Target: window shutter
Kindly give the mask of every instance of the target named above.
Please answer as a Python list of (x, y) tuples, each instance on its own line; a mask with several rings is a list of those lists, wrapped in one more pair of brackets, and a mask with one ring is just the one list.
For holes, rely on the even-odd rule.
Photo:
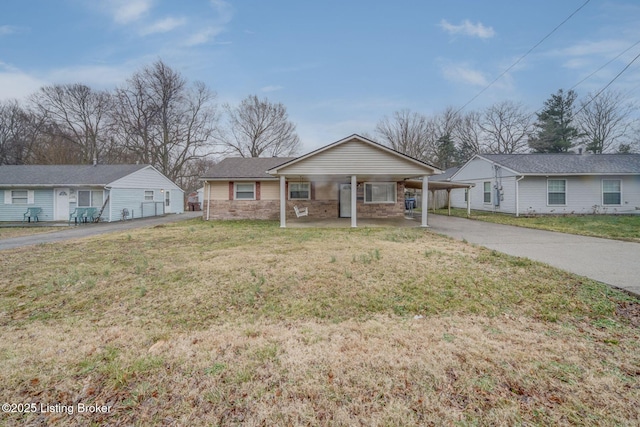
[(32, 190), (28, 190), (28, 204), (34, 204), (35, 202), (34, 191)]
[(12, 204), (11, 190), (4, 190), (4, 204), (8, 205)]

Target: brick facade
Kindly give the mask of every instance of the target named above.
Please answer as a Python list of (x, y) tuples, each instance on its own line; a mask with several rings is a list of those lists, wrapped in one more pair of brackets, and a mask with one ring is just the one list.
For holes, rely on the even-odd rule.
[[(217, 220), (242, 219), (278, 220), (280, 213), (280, 200), (209, 200), (209, 218)], [(364, 202), (364, 184), (359, 185), (357, 191), (357, 216), (364, 219), (381, 218), (401, 218), (404, 214), (404, 183), (398, 181), (396, 203), (372, 204)], [(287, 200), (287, 219), (295, 218), (294, 205), (301, 207), (307, 207), (309, 211), (309, 218), (316, 219), (335, 218), (339, 217), (339, 200)], [(230, 198), (233, 198), (233, 183), (229, 183)], [(203, 216), (207, 215), (206, 204), (203, 208)], [(256, 184), (256, 192), (260, 191), (260, 186)], [(312, 196), (316, 195), (312, 190)]]

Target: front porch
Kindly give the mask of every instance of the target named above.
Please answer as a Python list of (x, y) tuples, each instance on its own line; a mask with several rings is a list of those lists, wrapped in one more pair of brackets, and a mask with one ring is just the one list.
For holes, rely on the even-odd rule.
[[(287, 222), (287, 228), (351, 228), (351, 218), (326, 218), (322, 219), (316, 218), (303, 217), (289, 219)], [(401, 217), (403, 218), (371, 218), (358, 220), (358, 228), (382, 228), (386, 227), (393, 228), (416, 227), (421, 227), (420, 218)]]

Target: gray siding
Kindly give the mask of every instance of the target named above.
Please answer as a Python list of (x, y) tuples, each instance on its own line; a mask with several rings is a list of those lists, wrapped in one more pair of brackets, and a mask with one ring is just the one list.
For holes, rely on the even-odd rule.
[[(120, 220), (122, 209), (127, 208), (130, 212), (133, 210), (135, 218), (153, 216), (156, 211), (152, 203), (145, 203), (144, 196), (145, 190), (154, 191), (154, 201), (163, 202), (162, 207), (158, 204), (157, 209), (158, 215), (164, 212), (171, 213), (184, 213), (184, 191), (171, 181), (152, 167), (148, 167), (139, 171), (133, 173), (110, 184), (110, 186), (113, 190), (112, 194), (117, 194), (112, 197), (113, 206), (112, 211), (113, 220)], [(165, 195), (163, 192), (170, 191), (170, 206), (164, 206), (164, 199)]]
[(4, 204), (5, 191), (11, 191), (9, 190), (0, 190), (0, 221), (23, 221), (23, 215), (29, 207), (40, 207), (43, 211), (39, 218), (42, 221), (49, 221), (53, 220), (53, 189), (14, 188), (16, 189), (25, 190), (34, 190), (34, 204)]
[[(122, 212), (124, 208), (128, 209), (129, 215), (128, 219), (154, 216), (157, 212), (158, 216), (164, 213), (164, 202), (163, 195), (159, 189), (146, 189), (154, 191), (154, 203), (145, 202), (145, 189), (138, 189), (112, 189), (110, 201), (110, 221), (117, 221), (122, 219)], [(157, 205), (157, 211), (153, 207)]]

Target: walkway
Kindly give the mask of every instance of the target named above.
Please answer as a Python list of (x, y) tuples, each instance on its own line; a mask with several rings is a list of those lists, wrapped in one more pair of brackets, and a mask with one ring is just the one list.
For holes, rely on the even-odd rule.
[(202, 212), (193, 212), (189, 211), (182, 214), (170, 214), (162, 216), (107, 223), (87, 224), (65, 227), (59, 231), (24, 236), (5, 239), (0, 240), (0, 250), (8, 249), (44, 243), (52, 243), (70, 239), (80, 238), (143, 227), (149, 227), (161, 224), (194, 218), (202, 216)]
[(553, 232), (438, 215), (429, 215), (429, 223), (431, 231), (499, 251), (514, 256), (524, 257), (549, 264), (558, 268), (620, 288), (640, 296), (640, 243), (628, 242)]

